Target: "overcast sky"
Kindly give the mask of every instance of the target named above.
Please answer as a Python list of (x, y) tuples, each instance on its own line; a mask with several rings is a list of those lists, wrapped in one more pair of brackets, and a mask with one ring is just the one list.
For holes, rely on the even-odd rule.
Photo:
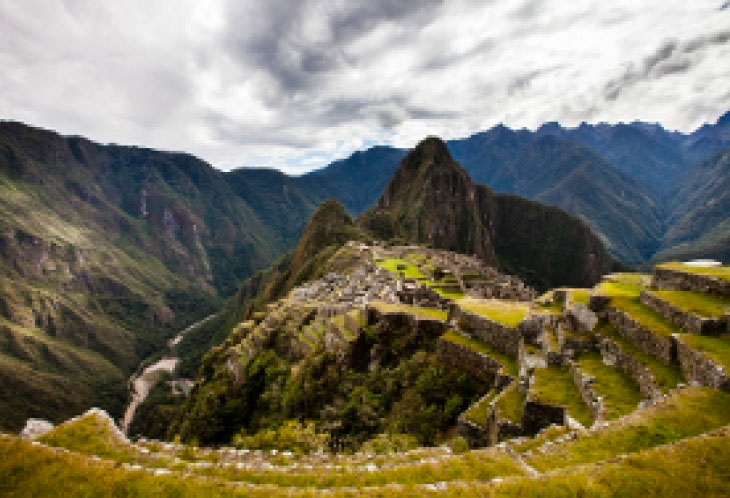
[(102, 141), (190, 152), (224, 169), (240, 166), (270, 166), (298, 174), (379, 142), (408, 148), (428, 133), (455, 139), (503, 122), (509, 126), (534, 128), (549, 120), (570, 126), (587, 122), (646, 120), (688, 132), (730, 109), (730, 0), (640, 0), (617, 1), (499, 0), (492, 1), (278, 0), (227, 1), (207, 0), (0, 0), (0, 119), (12, 119)]

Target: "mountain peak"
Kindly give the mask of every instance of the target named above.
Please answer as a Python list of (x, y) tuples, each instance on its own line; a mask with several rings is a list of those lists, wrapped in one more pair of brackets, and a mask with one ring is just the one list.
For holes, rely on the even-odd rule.
[(406, 157), (403, 162), (403, 166), (408, 169), (419, 169), (436, 165), (447, 165), (454, 162), (446, 143), (440, 138), (435, 136), (429, 136), (422, 140)]

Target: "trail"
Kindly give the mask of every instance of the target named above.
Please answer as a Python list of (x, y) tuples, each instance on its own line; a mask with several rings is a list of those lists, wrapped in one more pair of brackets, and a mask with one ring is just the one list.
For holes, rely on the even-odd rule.
[[(125, 411), (124, 415), (121, 422), (121, 428), (126, 435), (138, 407), (142, 404), (152, 389), (158, 381), (160, 372), (173, 373), (179, 361), (178, 357), (166, 355), (161, 359), (144, 369), (141, 374), (132, 376), (129, 381), (131, 394), (131, 400)], [(180, 332), (168, 341), (167, 353), (181, 341), (186, 334), (199, 327), (214, 317), (215, 313), (189, 326)]]

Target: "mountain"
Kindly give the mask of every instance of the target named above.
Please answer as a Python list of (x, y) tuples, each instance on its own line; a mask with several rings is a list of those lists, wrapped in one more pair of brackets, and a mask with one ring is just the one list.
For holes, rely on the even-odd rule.
[[(266, 193), (268, 171), (226, 174), (189, 155), (113, 145), (103, 146), (79, 137), (68, 137), (16, 123), (4, 122), (0, 124), (0, 312), (2, 339), (0, 354), (0, 395), (4, 406), (18, 406), (18, 410), (2, 410), (0, 426), (15, 428), (28, 416), (44, 416), (59, 420), (77, 412), (81, 406), (101, 405), (117, 415), (126, 398), (126, 378), (142, 359), (157, 351), (174, 332), (218, 308), (221, 298), (232, 295), (242, 279), (267, 265), (297, 242), (303, 225), (317, 204), (294, 187), (275, 196)], [(52, 398), (53, 411), (44, 405)], [(56, 393), (69, 392), (65, 399)]]
[(713, 124), (705, 124), (683, 139), (681, 142), (683, 153), (689, 163), (695, 163), (700, 162), (712, 155), (719, 150), (730, 146), (730, 110), (723, 115)]
[(669, 219), (669, 227), (662, 241), (663, 250), (654, 257), (658, 260), (675, 259), (712, 258), (724, 261), (730, 260), (730, 182), (730, 146), (709, 158), (694, 165), (685, 174), (674, 197), (673, 210)]
[[(454, 161), (445, 143), (438, 138), (432, 137), (423, 141), (405, 157), (372, 211), (363, 215), (365, 226), (381, 237), (391, 232), (407, 241), (474, 255), (518, 275), (533, 285), (543, 288), (562, 285), (590, 285), (612, 269), (614, 262), (598, 240), (584, 223), (561, 210), (510, 195), (496, 194), (488, 187), (474, 183), (464, 168)], [(383, 231), (383, 225), (392, 227)]]

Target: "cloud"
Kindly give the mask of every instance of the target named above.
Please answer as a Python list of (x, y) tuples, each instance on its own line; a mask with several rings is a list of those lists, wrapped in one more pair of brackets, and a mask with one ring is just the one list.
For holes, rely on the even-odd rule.
[(702, 35), (681, 43), (676, 39), (665, 40), (654, 52), (645, 58), (643, 63), (639, 68), (631, 62), (622, 75), (618, 79), (608, 81), (605, 86), (605, 98), (610, 101), (615, 100), (619, 97), (624, 89), (643, 81), (686, 72), (700, 59), (704, 50), (713, 45), (720, 45), (727, 44), (730, 39), (730, 31), (719, 31), (708, 36)]
[(679, 0), (648, 0), (644, 2), (546, 2), (539, 0), (428, 0), (417, 2), (406, 0), (184, 0), (128, 1), (25, 0), (0, 4), (0, 118), (15, 119), (104, 142), (129, 143), (194, 153), (219, 167), (273, 166), (295, 173), (322, 166), (357, 149), (380, 142), (408, 148), (429, 133), (451, 138), (483, 130), (501, 122), (513, 127), (535, 127), (550, 120), (571, 126), (583, 121), (655, 120), (684, 131), (716, 118), (730, 107), (726, 83), (730, 77), (730, 39), (726, 11), (714, 3)]

